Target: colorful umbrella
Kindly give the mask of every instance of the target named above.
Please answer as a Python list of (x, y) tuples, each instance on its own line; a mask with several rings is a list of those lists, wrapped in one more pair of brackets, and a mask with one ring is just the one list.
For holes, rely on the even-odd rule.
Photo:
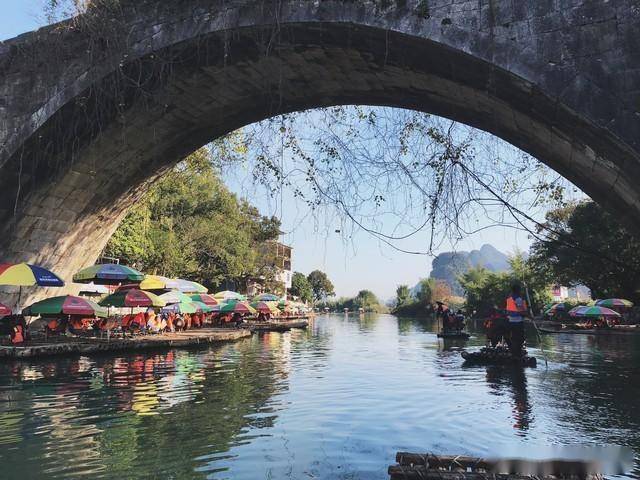
[(245, 302), (241, 301), (231, 301), (233, 302), (226, 303), (215, 310), (221, 313), (232, 313), (251, 314), (255, 314), (257, 313), (255, 309)]
[(177, 285), (177, 289), (183, 293), (192, 294), (200, 293), (204, 294), (208, 293), (208, 289), (204, 286), (198, 282), (181, 279), (176, 279)]
[(119, 291), (108, 296), (100, 302), (100, 305), (112, 307), (164, 307), (167, 303), (155, 294), (145, 291), (136, 289), (131, 289), (129, 290)]
[(72, 278), (75, 283), (92, 283), (103, 285), (113, 285), (128, 282), (141, 282), (144, 278), (144, 274), (128, 266), (117, 264), (98, 264), (84, 269), (76, 273)]
[[(165, 301), (167, 305), (179, 303), (189, 303), (193, 300), (191, 297), (181, 292), (173, 290), (157, 296)], [(187, 313), (189, 312), (184, 312)]]
[(267, 314), (272, 314), (279, 313), (278, 309), (274, 303), (262, 301), (251, 302), (250, 306), (259, 312)]
[(226, 301), (231, 300), (244, 301), (246, 297), (237, 292), (226, 290), (228, 291), (224, 291), (218, 292), (214, 295), (214, 299)]
[(201, 302), (209, 306), (214, 306), (219, 304), (218, 300), (217, 300), (212, 296), (208, 294), (191, 294), (190, 297), (193, 301)]
[(265, 302), (274, 301), (278, 302), (281, 298), (280, 296), (270, 293), (264, 293), (259, 295), (254, 298), (254, 301), (261, 301)]
[(180, 303), (175, 303), (162, 308), (162, 312), (185, 313), (191, 314), (197, 312), (198, 308), (196, 304), (192, 302), (178, 302)]
[(214, 311), (214, 308), (218, 306), (216, 305), (208, 305), (200, 301), (193, 300), (192, 303), (196, 305), (198, 309), (198, 312), (202, 312), (207, 313)]
[(29, 316), (44, 315), (80, 315), (89, 316), (108, 317), (107, 309), (90, 300), (75, 296), (65, 295), (45, 299), (35, 303), (26, 308), (22, 311), (23, 315)]
[(103, 285), (96, 285), (94, 282), (87, 284), (83, 287), (81, 289), (79, 293), (80, 296), (95, 296), (97, 297), (109, 294), (111, 292), (109, 288)]
[(624, 307), (628, 308), (633, 307), (634, 304), (632, 302), (625, 299), (613, 298), (609, 299), (605, 299), (596, 301), (595, 305), (609, 308), (614, 307)]
[(19, 263), (15, 264), (9, 263), (0, 264), (0, 285), (20, 286), (18, 287), (26, 286), (59, 287), (64, 286), (64, 282), (54, 273), (42, 267), (25, 263)]
[(608, 308), (599, 306), (579, 306), (574, 308), (569, 311), (569, 315), (575, 317), (590, 317), (588, 316), (598, 317), (605, 316), (620, 317), (620, 314)]
[(7, 306), (1, 303), (0, 304), (0, 317), (2, 317), (7, 316), (12, 314), (12, 309)]
[(145, 277), (142, 281), (137, 288), (144, 290), (171, 290), (178, 289), (178, 283), (176, 280), (167, 278), (167, 277), (156, 275), (145, 275)]
[(565, 304), (563, 303), (556, 303), (549, 307), (551, 308), (546, 309), (544, 313), (548, 315), (554, 315), (560, 312), (566, 312), (567, 308)]

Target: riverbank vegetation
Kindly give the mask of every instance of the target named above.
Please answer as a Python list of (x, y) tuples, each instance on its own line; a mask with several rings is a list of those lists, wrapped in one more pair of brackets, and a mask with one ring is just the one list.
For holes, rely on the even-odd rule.
[(374, 293), (369, 290), (362, 290), (354, 297), (341, 297), (332, 301), (323, 302), (318, 305), (322, 308), (328, 308), (333, 311), (342, 311), (346, 309), (350, 311), (357, 311), (362, 308), (365, 312), (384, 313), (389, 311), (388, 307), (381, 302)]

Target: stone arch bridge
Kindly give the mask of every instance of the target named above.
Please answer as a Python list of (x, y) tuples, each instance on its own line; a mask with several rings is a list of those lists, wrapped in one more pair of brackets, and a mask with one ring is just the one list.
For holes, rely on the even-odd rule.
[(33, 261), (50, 267), (68, 279), (74, 270), (93, 262), (127, 210), (154, 178), (198, 147), (241, 126), (285, 112), (341, 104), (385, 105), (421, 110), (454, 119), (495, 134), (540, 159), (635, 226), (640, 227), (640, 6), (632, 0), (137, 0), (98, 0), (88, 14), (0, 43), (0, 259)]

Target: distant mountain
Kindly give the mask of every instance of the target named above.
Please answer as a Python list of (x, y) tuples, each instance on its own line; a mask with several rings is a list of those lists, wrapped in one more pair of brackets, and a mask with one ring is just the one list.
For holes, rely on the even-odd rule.
[(457, 277), (472, 268), (479, 267), (483, 267), (494, 272), (509, 271), (508, 256), (501, 252), (491, 245), (485, 243), (479, 250), (454, 252), (444, 252), (435, 257), (432, 262), (432, 269), (430, 277), (439, 280), (445, 281), (451, 288), (454, 294), (461, 296), (465, 293), (457, 280)]

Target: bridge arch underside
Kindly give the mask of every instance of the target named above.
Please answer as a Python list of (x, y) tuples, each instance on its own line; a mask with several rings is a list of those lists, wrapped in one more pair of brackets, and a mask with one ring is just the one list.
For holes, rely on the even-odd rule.
[(57, 111), (0, 168), (0, 223), (4, 229), (0, 241), (0, 259), (32, 261), (49, 266), (67, 278), (78, 269), (94, 261), (128, 209), (144, 191), (148, 183), (198, 147), (237, 128), (285, 112), (332, 105), (361, 104), (409, 108), (443, 116), (486, 130), (525, 150), (579, 186), (593, 198), (640, 225), (640, 205), (637, 186), (640, 179), (638, 156), (608, 131), (590, 123), (530, 83), (486, 61), (426, 39), (348, 23), (281, 25), (276, 41), (268, 29), (248, 28), (202, 36), (167, 48), (127, 64), (87, 88)]

